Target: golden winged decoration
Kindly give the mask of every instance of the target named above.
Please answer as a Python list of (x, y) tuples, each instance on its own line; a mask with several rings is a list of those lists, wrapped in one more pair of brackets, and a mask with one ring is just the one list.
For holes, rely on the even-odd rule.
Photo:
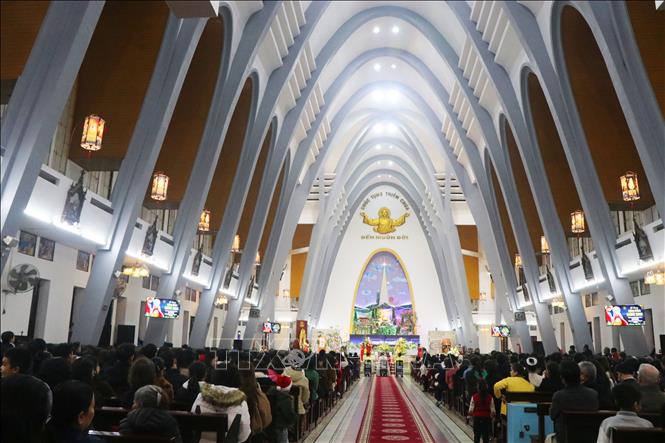
[(378, 212), (378, 218), (369, 218), (365, 212), (360, 213), (363, 219), (363, 223), (373, 227), (373, 231), (380, 234), (388, 234), (396, 231), (396, 227), (403, 225), (409, 215), (409, 212), (405, 212), (402, 216), (396, 219), (392, 219), (390, 209), (385, 207), (381, 207)]

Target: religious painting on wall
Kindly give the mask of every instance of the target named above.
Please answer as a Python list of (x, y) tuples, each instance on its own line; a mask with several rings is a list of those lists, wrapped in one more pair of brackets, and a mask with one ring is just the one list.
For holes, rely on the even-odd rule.
[(26, 255), (33, 256), (35, 255), (35, 252), (37, 240), (37, 236), (33, 234), (23, 231), (21, 231), (19, 236), (18, 251), (19, 252)]
[(76, 269), (82, 271), (87, 272), (89, 271), (90, 255), (90, 254), (84, 251), (79, 250), (77, 256)]
[(38, 257), (45, 260), (52, 261), (54, 260), (55, 241), (42, 237), (40, 239), (38, 253)]
[(351, 334), (384, 335), (416, 335), (416, 318), (410, 281), (401, 261), (391, 250), (380, 250), (374, 252), (366, 264), (358, 280), (352, 314)]

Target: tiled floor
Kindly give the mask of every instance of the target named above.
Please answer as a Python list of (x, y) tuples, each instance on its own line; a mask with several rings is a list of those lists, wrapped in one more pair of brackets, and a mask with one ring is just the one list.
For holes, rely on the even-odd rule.
[[(316, 430), (305, 439), (305, 443), (354, 443), (356, 439), (369, 398), (370, 379), (363, 377), (344, 398), (338, 409), (323, 421)], [(423, 421), (434, 437), (435, 441), (445, 443), (470, 443), (473, 439), (441, 409), (437, 408), (432, 397), (423, 393), (419, 386), (413, 382), (409, 376), (398, 380), (401, 391), (414, 406)]]

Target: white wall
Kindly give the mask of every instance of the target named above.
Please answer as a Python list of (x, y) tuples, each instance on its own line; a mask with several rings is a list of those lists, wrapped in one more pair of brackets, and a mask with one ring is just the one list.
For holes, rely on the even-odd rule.
[[(371, 227), (363, 224), (360, 214), (363, 210), (369, 217), (376, 218), (380, 207), (388, 207), (391, 211), (391, 218), (397, 218), (404, 213), (405, 209), (398, 199), (387, 196), (386, 192), (401, 194), (391, 187), (383, 186), (374, 189), (367, 197), (369, 201), (364, 210), (361, 204), (353, 215), (341, 244), (326, 291), (320, 318), (317, 329), (338, 328), (343, 338), (348, 336), (356, 286), (366, 260), (378, 249), (388, 248), (396, 252), (402, 260), (407, 274), (411, 281), (417, 320), (417, 333), (421, 336), (421, 340), (426, 340), (429, 331), (440, 330), (450, 330), (435, 267), (424, 232), (412, 208), (407, 209), (411, 214), (404, 225), (398, 228), (391, 236), (407, 236), (409, 239), (386, 239), (372, 231)], [(362, 237), (367, 235), (377, 237), (369, 239)], [(371, 195), (383, 194), (373, 199)]]

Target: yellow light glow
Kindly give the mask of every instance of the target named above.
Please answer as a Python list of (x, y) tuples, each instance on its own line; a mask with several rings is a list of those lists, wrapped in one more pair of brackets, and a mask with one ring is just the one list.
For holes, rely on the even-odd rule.
[(169, 180), (168, 176), (162, 172), (156, 172), (153, 176), (152, 186), (151, 191), (151, 199), (158, 201), (162, 201), (166, 200), (167, 196)]
[(98, 116), (93, 114), (86, 117), (85, 120), (80, 144), (82, 148), (91, 151), (96, 151), (101, 149), (104, 131), (105, 120)]

